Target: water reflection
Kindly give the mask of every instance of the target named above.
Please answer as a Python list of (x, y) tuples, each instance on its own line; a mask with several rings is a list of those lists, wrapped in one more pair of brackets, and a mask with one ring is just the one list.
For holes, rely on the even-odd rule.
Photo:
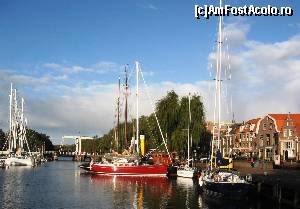
[(149, 177), (127, 176), (120, 176), (98, 175), (91, 175), (90, 177), (93, 184), (99, 188), (109, 188), (113, 191), (112, 198), (116, 207), (123, 205), (128, 208), (135, 208), (139, 209), (146, 208), (163, 208), (162, 205), (165, 205), (169, 195), (171, 194), (172, 186), (166, 177)]
[(69, 161), (58, 161), (44, 164), (43, 166), (33, 168), (21, 167), (12, 167), (7, 170), (0, 170), (0, 208), (42, 208), (46, 209), (59, 208), (76, 208), (80, 209), (85, 208), (122, 209), (154, 209), (158, 208), (163, 209), (182, 209), (186, 208), (195, 209), (207, 209), (244, 208), (246, 209), (281, 208), (270, 201), (254, 199), (249, 199), (237, 201), (219, 201), (199, 194), (197, 184), (190, 179), (179, 178), (173, 181), (163, 177), (135, 177), (117, 176), (91, 175), (83, 174), (78, 167), (79, 164)]

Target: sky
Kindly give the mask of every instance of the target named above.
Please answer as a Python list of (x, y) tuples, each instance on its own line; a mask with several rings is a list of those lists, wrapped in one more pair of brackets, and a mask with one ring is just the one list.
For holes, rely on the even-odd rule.
[[(219, 5), (219, 0), (147, 0), (43, 0), (0, 0), (0, 127), (7, 132), (9, 104), (8, 96), (11, 81), (18, 90), (19, 96), (25, 98), (25, 111), (29, 127), (49, 135), (54, 144), (60, 143), (62, 135), (83, 135), (87, 136), (102, 135), (114, 126), (118, 76), (124, 82), (124, 65), (129, 64), (130, 105), (130, 119), (135, 117), (134, 95), (135, 85), (134, 62), (139, 60), (147, 86), (141, 79), (140, 112), (145, 115), (152, 113), (151, 103), (155, 103), (173, 89), (182, 97), (190, 92), (200, 95), (204, 103), (207, 120), (212, 120), (213, 92), (213, 71), (218, 18), (213, 16), (208, 20), (197, 20), (194, 16), (194, 6), (208, 4)], [(232, 118), (232, 111), (237, 121), (243, 121), (263, 116), (269, 113), (300, 113), (300, 26), (300, 2), (296, 0), (287, 1), (283, 0), (226, 0), (225, 3), (234, 6), (252, 5), (259, 6), (291, 6), (295, 14), (290, 17), (236, 17), (230, 16), (224, 18), (224, 29), (227, 41), (231, 79), (224, 87), (222, 97), (225, 102), (224, 118)], [(151, 98), (146, 96), (147, 88)], [(122, 96), (121, 103), (125, 104)]]

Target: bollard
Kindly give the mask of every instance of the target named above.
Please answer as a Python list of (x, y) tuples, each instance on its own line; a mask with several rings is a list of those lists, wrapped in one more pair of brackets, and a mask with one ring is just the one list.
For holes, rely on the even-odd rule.
[(278, 192), (278, 203), (280, 204), (282, 200), (282, 189), (279, 185)]
[(261, 182), (258, 182), (257, 185), (257, 192), (260, 193), (261, 191)]
[(294, 207), (297, 208), (299, 204), (299, 191), (295, 190), (294, 195)]

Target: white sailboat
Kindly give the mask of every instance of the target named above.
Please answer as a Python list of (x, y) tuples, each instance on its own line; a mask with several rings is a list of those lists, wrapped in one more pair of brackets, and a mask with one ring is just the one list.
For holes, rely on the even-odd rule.
[[(26, 136), (26, 132), (27, 120), (24, 115), (24, 98), (21, 99), (21, 111), (18, 105), (17, 90), (13, 88), (13, 84), (11, 84), (11, 88), (9, 97), (10, 101), (10, 108), (9, 106), (10, 114), (9, 130), (8, 141), (8, 156), (5, 160), (5, 164), (8, 166), (13, 165), (34, 166), (34, 160), (31, 154), (27, 140)], [(27, 152), (24, 150), (27, 149)]]
[(189, 116), (187, 132), (188, 132), (188, 137), (187, 142), (188, 146), (188, 155), (187, 164), (183, 167), (179, 167), (177, 170), (177, 177), (189, 178), (193, 178), (197, 177), (197, 170), (194, 168), (190, 167), (190, 128), (191, 118), (190, 101), (190, 93), (188, 97), (188, 102)]
[[(221, 135), (221, 92), (222, 70), (224, 67), (222, 61), (222, 55), (223, 33), (222, 35), (223, 27), (223, 17), (219, 16), (218, 38), (217, 61), (216, 66), (217, 66), (215, 79), (216, 85), (215, 101), (214, 110), (214, 119), (213, 136), (211, 146), (210, 168), (206, 171), (202, 172), (199, 178), (199, 184), (201, 188), (204, 192), (204, 194), (215, 197), (228, 198), (239, 198), (247, 194), (250, 188), (250, 184), (244, 179), (238, 175), (238, 173), (229, 169), (221, 169), (220, 166), (224, 160), (224, 159), (220, 151), (221, 149), (220, 145), (222, 140)], [(220, 0), (220, 7), (222, 7), (222, 0)], [(216, 120), (216, 115), (217, 117), (217, 123)]]

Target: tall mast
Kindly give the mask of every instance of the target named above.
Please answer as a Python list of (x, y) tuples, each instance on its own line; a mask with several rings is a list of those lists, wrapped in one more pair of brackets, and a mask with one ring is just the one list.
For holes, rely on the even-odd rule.
[(139, 91), (139, 64), (136, 60), (135, 64), (136, 66), (136, 149), (138, 156), (139, 154), (139, 97), (138, 99)]
[(124, 132), (125, 138), (124, 136), (125, 143), (125, 147), (127, 147), (127, 129), (128, 113), (128, 75), (127, 64), (125, 67), (125, 110), (124, 114), (125, 120), (125, 134)]
[(8, 150), (11, 151), (12, 151), (12, 100), (13, 88), (13, 84), (11, 83), (10, 93), (9, 98), (10, 101), (9, 112), (10, 110), (9, 115), (10, 118), (9, 123), (9, 135), (8, 146)]
[(118, 79), (118, 91), (117, 106), (117, 121), (116, 136), (116, 147), (118, 151), (119, 145), (119, 135), (120, 119), (120, 76)]
[(24, 114), (24, 99), (22, 96), (21, 103), (21, 137), (19, 137), (19, 147), (23, 149), (24, 145), (24, 137), (25, 139), (24, 132), (24, 128), (27, 128), (25, 127)]
[[(216, 66), (215, 85), (216, 90), (215, 92), (214, 113), (213, 134), (213, 136), (211, 146), (211, 158), (212, 159), (214, 152), (214, 146), (216, 122), (216, 116), (217, 118), (217, 150), (220, 150), (221, 134), (221, 84), (222, 64), (222, 28), (223, 18), (220, 14), (219, 18), (218, 31), (217, 45), (218, 43), (217, 56)], [(211, 160), (210, 165), (211, 169), (213, 164), (212, 160)], [(222, 6), (222, 0), (220, 0), (220, 9)], [(216, 111), (218, 111), (218, 114), (216, 114)]]
[(187, 128), (188, 134), (188, 165), (189, 167), (190, 155), (190, 131), (189, 133), (190, 129), (191, 116), (190, 105), (190, 94), (189, 92), (188, 99), (188, 109), (189, 113), (188, 126), (188, 130)]
[(14, 128), (13, 132), (14, 130), (13, 145), (13, 149), (16, 149), (17, 147), (17, 142), (18, 132), (17, 128), (18, 130), (18, 125), (19, 125), (17, 121), (18, 108), (17, 107), (17, 90), (15, 89), (13, 89), (14, 95), (14, 108), (13, 119), (14, 117), (13, 121), (14, 119), (13, 124)]
[[(220, 142), (221, 136), (220, 137), (221, 130), (220, 132), (221, 126), (221, 82), (222, 64), (222, 23), (223, 19), (221, 15), (219, 17), (219, 25), (218, 42), (218, 69), (219, 67), (218, 72), (218, 148), (220, 151), (220, 146), (221, 140)], [(222, 0), (220, 0), (220, 9), (222, 6)]]

